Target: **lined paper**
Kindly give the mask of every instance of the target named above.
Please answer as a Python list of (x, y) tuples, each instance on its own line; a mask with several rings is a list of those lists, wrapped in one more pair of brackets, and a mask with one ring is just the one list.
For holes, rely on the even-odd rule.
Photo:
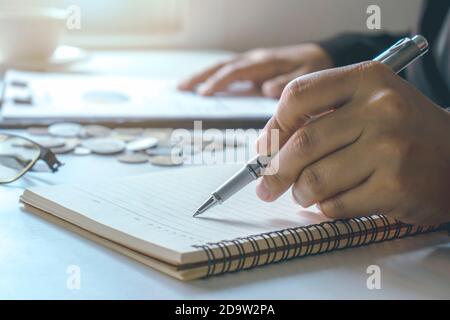
[(199, 217), (193, 218), (193, 214), (199, 205), (208, 197), (210, 193), (234, 173), (241, 165), (222, 165), (172, 169), (126, 178), (87, 183), (82, 185), (65, 185), (31, 188), (29, 192), (77, 213), (71, 220), (76, 222), (81, 216), (149, 243), (179, 252), (187, 252), (192, 250), (192, 246), (206, 243), (233, 239), (282, 229), (318, 223), (328, 220), (314, 208), (305, 209), (294, 203), (289, 192), (273, 203), (262, 202), (255, 195), (255, 184), (250, 185), (223, 204), (213, 208)]

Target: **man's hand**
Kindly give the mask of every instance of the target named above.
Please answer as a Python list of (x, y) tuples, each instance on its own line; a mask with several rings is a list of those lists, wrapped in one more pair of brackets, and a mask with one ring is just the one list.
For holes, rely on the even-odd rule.
[(333, 63), (328, 55), (322, 48), (315, 44), (302, 44), (302, 45), (279, 48), (263, 49), (258, 49), (247, 52), (237, 56), (229, 61), (223, 62), (209, 68), (185, 80), (179, 84), (179, 89), (184, 90), (195, 90), (199, 84), (204, 83), (204, 85), (199, 88), (198, 93), (202, 95), (209, 96), (226, 89), (232, 82), (239, 81), (252, 81), (256, 87), (261, 87), (263, 95), (274, 98), (279, 98), (286, 84), (295, 78), (305, 74), (333, 67)]
[[(304, 207), (317, 204), (325, 215), (334, 218), (345, 218), (380, 213), (388, 215), (407, 223), (422, 224), (431, 224), (450, 221), (450, 115), (432, 102), (385, 66), (374, 61), (319, 72), (294, 79), (284, 90), (276, 113), (266, 126), (258, 142), (259, 150), (268, 150), (270, 130), (279, 129), (280, 149), (273, 161), (279, 161), (277, 174), (264, 176), (257, 188), (258, 197), (266, 201), (273, 201), (292, 186), (292, 192), (296, 201)], [(312, 121), (310, 117), (334, 110)]]

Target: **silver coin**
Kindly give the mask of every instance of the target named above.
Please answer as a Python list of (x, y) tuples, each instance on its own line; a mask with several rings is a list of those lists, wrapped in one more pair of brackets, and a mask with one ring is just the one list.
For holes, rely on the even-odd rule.
[(126, 135), (137, 136), (142, 134), (143, 133), (143, 129), (141, 128), (115, 128), (113, 132), (119, 135)]
[(83, 128), (80, 124), (76, 123), (72, 123), (66, 122), (68, 123), (57, 123), (49, 126), (48, 128), (48, 132), (52, 135), (62, 137), (74, 137), (78, 136), (82, 133), (83, 129)]
[(183, 164), (184, 160), (182, 156), (153, 156), (155, 157), (150, 157), (149, 162), (154, 165), (161, 166), (178, 166)]
[(117, 160), (121, 162), (126, 163), (133, 164), (146, 163), (149, 161), (149, 157), (145, 154), (139, 153), (127, 153), (117, 157)]
[(183, 149), (179, 148), (180, 147), (166, 146), (157, 146), (159, 147), (149, 149), (144, 152), (150, 156), (170, 156), (172, 155), (177, 156), (181, 156), (183, 153)]
[(112, 137), (110, 138), (118, 140), (125, 142), (128, 142), (132, 141), (136, 139), (136, 136), (132, 135), (120, 134), (114, 134), (110, 136)]
[(89, 137), (105, 137), (110, 135), (111, 133), (111, 129), (107, 127), (99, 125), (86, 125), (83, 127), (85, 134)]
[(130, 151), (142, 151), (151, 148), (155, 147), (158, 143), (157, 139), (153, 137), (147, 137), (143, 138), (140, 138), (132, 141), (127, 144), (126, 148)]
[(47, 127), (31, 127), (27, 129), (27, 132), (32, 135), (39, 136), (47, 135), (49, 134), (48, 129)]
[(76, 155), (82, 156), (91, 154), (91, 150), (87, 148), (83, 147), (77, 147), (73, 150), (73, 154)]
[(122, 152), (125, 149), (126, 145), (123, 141), (113, 139), (109, 138), (92, 138), (83, 141), (82, 146), (89, 149), (94, 153), (107, 155), (110, 154), (114, 154)]
[(66, 140), (61, 138), (42, 138), (38, 139), (35, 139), (36, 142), (42, 146), (46, 148), (56, 148), (65, 146), (66, 142)]
[(142, 132), (142, 136), (145, 137), (149, 136), (154, 137), (161, 143), (164, 143), (169, 141), (173, 130), (171, 129), (161, 128), (163, 129), (146, 129)]
[(65, 141), (65, 145), (60, 147), (51, 148), (51, 151), (56, 154), (64, 154), (68, 153), (72, 151), (80, 144), (80, 140), (76, 139), (68, 139)]

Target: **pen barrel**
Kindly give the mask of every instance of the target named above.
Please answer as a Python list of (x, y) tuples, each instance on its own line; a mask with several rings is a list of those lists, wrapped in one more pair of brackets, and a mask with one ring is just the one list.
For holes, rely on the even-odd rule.
[(213, 195), (220, 203), (226, 200), (253, 181), (257, 179), (263, 175), (263, 171), (268, 165), (270, 161), (271, 157), (269, 156), (257, 155), (249, 161), (236, 173), (216, 190)]
[(246, 165), (237, 172), (228, 180), (223, 184), (214, 192), (213, 191), (213, 195), (220, 203), (226, 200), (243, 188), (256, 179), (252, 172), (251, 172)]
[(425, 38), (419, 35), (416, 35), (412, 39), (406, 38), (399, 42), (399, 44), (395, 45), (386, 52), (375, 58), (374, 61), (378, 61), (390, 67), (395, 73), (399, 73), (409, 65), (428, 51), (428, 44)]

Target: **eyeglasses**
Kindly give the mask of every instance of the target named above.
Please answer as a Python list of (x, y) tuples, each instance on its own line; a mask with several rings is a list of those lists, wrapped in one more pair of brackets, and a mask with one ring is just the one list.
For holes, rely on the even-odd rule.
[(29, 139), (15, 135), (0, 133), (0, 184), (7, 184), (15, 181), (32, 169), (36, 162), (40, 160), (44, 161), (52, 172), (56, 172), (59, 167), (63, 165), (50, 150)]

